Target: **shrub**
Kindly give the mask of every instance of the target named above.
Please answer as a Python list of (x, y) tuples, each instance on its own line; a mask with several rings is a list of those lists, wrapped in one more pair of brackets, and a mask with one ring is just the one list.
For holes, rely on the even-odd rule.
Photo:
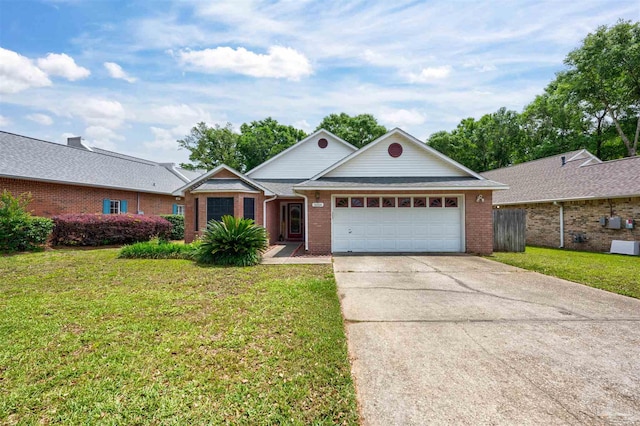
[(143, 259), (193, 259), (195, 246), (191, 244), (183, 244), (164, 242), (160, 239), (155, 241), (141, 242), (125, 246), (119, 251), (118, 258)]
[(148, 216), (128, 214), (123, 215), (83, 214), (67, 214), (53, 217), (55, 225), (52, 237), (52, 244), (60, 245), (95, 246), (113, 244), (126, 244), (149, 240), (155, 237), (166, 239), (170, 233), (172, 225), (167, 220), (157, 216)]
[(4, 190), (0, 197), (0, 252), (8, 252), (34, 250), (39, 248), (46, 243), (53, 228), (53, 223), (50, 219), (31, 216), (26, 207), (30, 201), (30, 194), (23, 194), (17, 197), (12, 196), (10, 192)]
[(221, 223), (213, 220), (208, 223), (195, 254), (198, 261), (202, 263), (236, 266), (248, 266), (257, 264), (260, 260), (261, 253), (268, 247), (266, 230), (262, 227), (256, 225), (252, 219), (235, 218), (231, 216), (223, 216)]
[(173, 226), (172, 230), (169, 236), (170, 240), (184, 240), (184, 215), (171, 215), (159, 215), (163, 218), (170, 222)]

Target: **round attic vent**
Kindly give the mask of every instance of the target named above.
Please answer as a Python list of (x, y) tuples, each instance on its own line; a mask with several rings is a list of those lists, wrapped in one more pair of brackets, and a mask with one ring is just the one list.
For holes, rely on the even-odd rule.
[(402, 146), (398, 143), (393, 143), (389, 145), (388, 149), (388, 153), (391, 157), (396, 158), (402, 155), (403, 150)]
[(318, 140), (318, 146), (322, 149), (326, 148), (328, 146), (328, 142), (327, 139), (323, 138), (322, 138)]

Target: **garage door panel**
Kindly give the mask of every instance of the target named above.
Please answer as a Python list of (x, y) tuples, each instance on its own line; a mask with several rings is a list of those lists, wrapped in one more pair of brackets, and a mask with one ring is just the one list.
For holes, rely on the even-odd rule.
[(463, 248), (462, 240), (463, 217), (461, 208), (396, 207), (390, 208), (381, 207), (373, 208), (347, 208), (334, 208), (333, 221), (332, 248), (334, 252), (461, 252)]

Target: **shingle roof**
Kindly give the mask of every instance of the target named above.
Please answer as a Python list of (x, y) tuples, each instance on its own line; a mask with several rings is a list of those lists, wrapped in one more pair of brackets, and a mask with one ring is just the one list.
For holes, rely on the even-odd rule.
[(316, 180), (308, 180), (294, 187), (302, 189), (309, 188), (343, 188), (347, 189), (356, 188), (360, 189), (375, 188), (389, 189), (416, 188), (458, 188), (462, 189), (473, 188), (501, 188), (506, 186), (501, 183), (490, 180), (482, 180), (471, 177), (359, 177), (327, 178), (323, 177)]
[[(503, 182), (509, 185), (509, 190), (496, 192), (493, 196), (493, 204), (520, 204), (530, 202), (538, 202), (598, 198), (610, 198), (632, 196), (640, 196), (640, 156), (602, 162), (585, 150), (566, 153), (483, 173), (486, 178)], [(565, 157), (566, 164), (562, 166), (562, 157)]]
[(82, 185), (122, 189), (145, 192), (167, 194), (185, 184), (186, 181), (163, 165), (150, 161), (95, 148), (88, 150), (36, 139), (0, 131), (0, 176)]
[(251, 186), (243, 181), (239, 179), (223, 178), (225, 179), (211, 179), (206, 181), (200, 185), (194, 188), (194, 191), (257, 191), (258, 189)]
[(253, 179), (258, 183), (271, 191), (275, 194), (282, 197), (285, 196), (300, 196), (293, 191), (293, 186), (300, 183), (305, 181), (305, 179)]

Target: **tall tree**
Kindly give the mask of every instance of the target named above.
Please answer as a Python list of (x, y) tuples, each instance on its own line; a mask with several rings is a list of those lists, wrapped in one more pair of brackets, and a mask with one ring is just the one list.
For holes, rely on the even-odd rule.
[(362, 114), (354, 116), (350, 116), (344, 112), (339, 114), (331, 114), (323, 118), (323, 119), (315, 130), (325, 129), (338, 136), (356, 147), (361, 148), (386, 133), (387, 129), (383, 125), (379, 124), (374, 116), (370, 114)]
[(243, 123), (240, 128), (241, 132), (237, 147), (243, 161), (243, 167), (242, 171), (248, 171), (281, 152), (303, 138), (307, 136), (305, 132), (292, 126), (279, 124), (275, 119), (269, 117), (263, 120), (254, 121), (249, 124)]
[[(628, 156), (636, 156), (640, 134), (640, 22), (621, 21), (612, 27), (602, 26), (594, 33), (587, 35), (581, 47), (569, 53), (564, 62), (570, 67), (569, 73), (574, 84), (572, 89), (579, 98), (598, 111), (606, 111), (627, 149)], [(631, 132), (625, 131), (622, 121), (632, 119), (637, 123)]]
[(181, 164), (181, 167), (192, 169), (196, 168), (209, 170), (214, 168), (221, 164), (225, 164), (236, 169), (242, 169), (241, 159), (237, 150), (239, 135), (233, 131), (232, 123), (228, 123), (223, 127), (216, 124), (212, 127), (207, 126), (203, 121), (192, 128), (189, 134), (183, 139), (177, 141), (180, 147), (184, 148), (190, 151), (189, 160), (193, 163), (189, 164)]

